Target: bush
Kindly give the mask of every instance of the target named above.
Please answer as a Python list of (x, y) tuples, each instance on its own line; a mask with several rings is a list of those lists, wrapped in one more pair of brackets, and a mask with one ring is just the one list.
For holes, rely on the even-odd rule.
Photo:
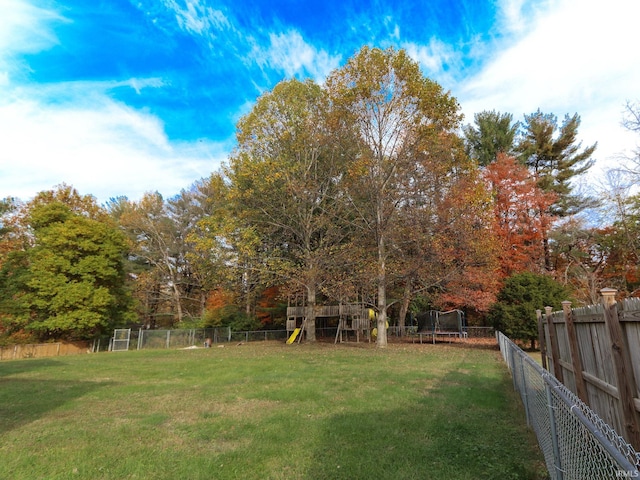
[(568, 290), (549, 276), (534, 274), (530, 272), (524, 272), (509, 277), (497, 297), (497, 302), (493, 304), (489, 311), (488, 318), (494, 328), (501, 331), (511, 338), (524, 341), (530, 341), (533, 349), (538, 333), (536, 310), (550, 306), (557, 310), (561, 309), (561, 301), (570, 300), (570, 295)]
[(225, 305), (225, 306), (206, 311), (203, 319), (204, 327), (230, 327), (232, 331), (246, 331), (259, 330), (262, 326), (259, 320), (247, 314), (234, 305)]

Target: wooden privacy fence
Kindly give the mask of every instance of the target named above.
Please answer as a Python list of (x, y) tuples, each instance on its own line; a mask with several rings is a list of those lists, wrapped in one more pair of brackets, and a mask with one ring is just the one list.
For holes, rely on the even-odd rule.
[(58, 356), (81, 354), (87, 353), (89, 346), (83, 342), (77, 343), (55, 343), (33, 344), (19, 344), (7, 346), (0, 346), (0, 360), (4, 360), (30, 358), (38, 358)]
[(640, 298), (632, 298), (619, 302), (615, 300), (616, 289), (602, 289), (602, 305), (571, 309), (571, 302), (563, 302), (563, 311), (553, 313), (551, 307), (546, 307), (544, 314), (538, 309), (539, 337), (543, 366), (574, 393), (638, 451), (640, 446)]

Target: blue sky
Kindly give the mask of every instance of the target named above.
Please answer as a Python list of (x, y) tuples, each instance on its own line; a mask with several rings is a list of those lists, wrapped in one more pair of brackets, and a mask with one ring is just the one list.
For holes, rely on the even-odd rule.
[(467, 123), (472, 123), (474, 113), (490, 109), (512, 113), (516, 121), (539, 108), (560, 118), (577, 112), (582, 118), (581, 139), (586, 146), (598, 141), (597, 170), (612, 166), (640, 140), (620, 127), (625, 102), (640, 100), (640, 56), (635, 31), (640, 5), (636, 0), (442, 0), (365, 2), (352, 0), (313, 2), (278, 0), (248, 2), (241, 0), (0, 0), (0, 197), (12, 196), (25, 200), (62, 182), (75, 186), (82, 194), (94, 194), (100, 202), (123, 194), (136, 201), (146, 191), (158, 191), (169, 198), (219, 167), (234, 146), (235, 123), (250, 110), (257, 97), (285, 78), (311, 78), (320, 83), (364, 45), (403, 48), (419, 63), (424, 74), (437, 81), (459, 101)]

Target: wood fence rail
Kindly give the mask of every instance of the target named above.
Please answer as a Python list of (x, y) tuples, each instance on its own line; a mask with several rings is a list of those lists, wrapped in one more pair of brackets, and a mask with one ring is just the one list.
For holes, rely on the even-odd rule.
[(636, 449), (640, 448), (640, 298), (633, 298), (615, 302), (615, 289), (602, 289), (602, 304), (588, 307), (571, 308), (571, 302), (563, 302), (563, 311), (553, 312), (551, 307), (546, 307), (544, 315), (540, 309), (537, 313), (543, 366), (552, 373)]

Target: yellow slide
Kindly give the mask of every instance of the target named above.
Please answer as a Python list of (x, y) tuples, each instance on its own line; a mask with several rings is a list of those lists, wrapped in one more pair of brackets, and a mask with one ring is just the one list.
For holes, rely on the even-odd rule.
[(289, 338), (286, 343), (288, 344), (292, 344), (294, 342), (300, 331), (300, 328), (296, 328), (293, 332)]

